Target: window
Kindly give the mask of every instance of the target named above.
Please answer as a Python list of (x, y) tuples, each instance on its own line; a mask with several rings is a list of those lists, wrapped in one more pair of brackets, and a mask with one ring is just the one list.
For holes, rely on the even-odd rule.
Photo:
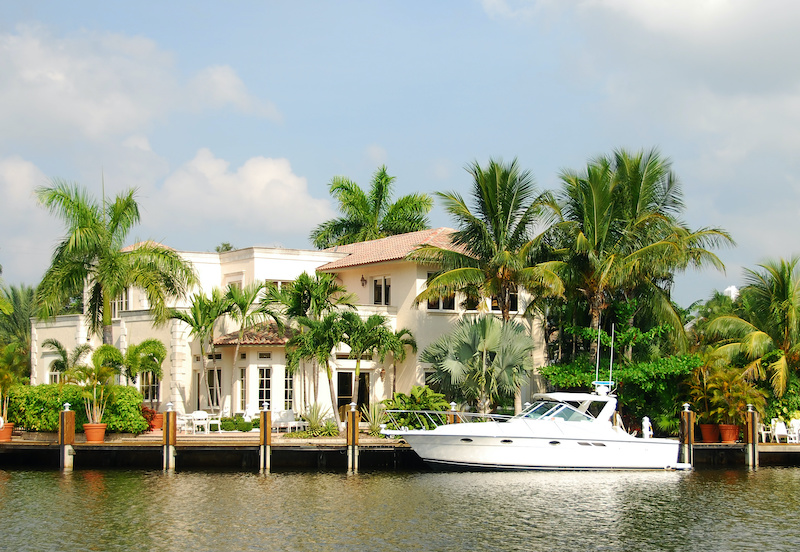
[(158, 402), (160, 399), (160, 381), (155, 374), (148, 372), (142, 372), (139, 377), (139, 387), (144, 401)]
[(240, 359), (242, 360), (246, 360), (247, 356), (247, 353), (243, 352), (244, 353), (240, 353)]
[(240, 411), (246, 411), (247, 393), (247, 387), (246, 383), (247, 377), (247, 368), (240, 368)]
[(271, 359), (271, 352), (259, 352), (258, 354), (258, 358), (261, 359)]
[(127, 287), (118, 297), (111, 301), (111, 314), (112, 318), (117, 318), (121, 312), (129, 310), (128, 293)]
[(54, 383), (59, 383), (60, 381), (60, 372), (56, 371), (52, 372), (49, 372), (49, 383), (53, 384)]
[[(427, 301), (427, 310), (455, 310), (455, 293), (446, 297), (431, 299)], [(435, 274), (431, 272), (432, 273), (428, 273), (428, 280)]]
[(213, 354), (208, 354), (207, 356), (208, 360), (221, 360), (222, 356), (222, 354), (220, 353), (217, 353)]
[(264, 401), (271, 402), (271, 368), (267, 367), (259, 367), (259, 402), (258, 404), (259, 408), (263, 408)]
[[(510, 312), (514, 312), (518, 311), (518, 292), (511, 292), (509, 295), (509, 308)], [(492, 297), (491, 304), (491, 309), (494, 311), (499, 311), (500, 309), (496, 297)]]
[(391, 299), (390, 294), (391, 282), (391, 278), (387, 277), (378, 277), (373, 280), (373, 304), (378, 305), (390, 305)]
[(288, 372), (288, 369), (285, 373), (285, 382), (284, 391), (285, 389), (284, 398), (284, 410), (293, 410), (293, 375)]
[(207, 371), (207, 375), (209, 388), (209, 406), (216, 407), (220, 405), (219, 400), (222, 388), (221, 384), (222, 378), (222, 369), (211, 369)]

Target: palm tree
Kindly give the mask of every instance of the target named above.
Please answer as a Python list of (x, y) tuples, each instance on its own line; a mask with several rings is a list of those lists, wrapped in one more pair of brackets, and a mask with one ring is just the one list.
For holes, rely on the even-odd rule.
[[(217, 320), (230, 310), (229, 301), (219, 288), (213, 288), (210, 298), (203, 294), (194, 294), (189, 310), (171, 309), (170, 318), (179, 319), (190, 327), (190, 338), (198, 340), (200, 348), (202, 377), (205, 381), (207, 397), (211, 397), (210, 387), (206, 367), (206, 362), (209, 352), (212, 357), (212, 365), (216, 375), (216, 360), (214, 344), (214, 331)], [(217, 404), (212, 406), (219, 407), (219, 399), (220, 395), (219, 380), (214, 376), (214, 387), (217, 399)]]
[(82, 363), (83, 357), (93, 350), (91, 345), (85, 343), (76, 345), (72, 351), (68, 351), (61, 342), (52, 338), (48, 338), (42, 344), (43, 347), (48, 348), (54, 351), (58, 354), (58, 358), (52, 362), (52, 367), (56, 372), (64, 373), (71, 370)]
[(22, 284), (18, 286), (3, 286), (0, 295), (0, 301), (6, 301), (10, 307), (10, 313), (0, 313), (0, 344), (19, 343), (22, 352), (28, 357), (28, 366), (30, 367), (31, 333), (31, 319), (35, 314), (36, 309), (35, 296), (35, 291), (33, 287)]
[(407, 355), (407, 348), (410, 348), (415, 354), (417, 351), (417, 344), (413, 335), (409, 329), (405, 328), (401, 328), (400, 330), (396, 330), (390, 337), (388, 347), (393, 356), (392, 397), (396, 393), (396, 386), (397, 363), (404, 361)]
[(432, 382), (438, 384), (443, 392), (451, 396), (461, 395), (468, 400), (475, 400), (481, 412), (488, 412), (497, 399), (504, 396), (511, 397), (517, 395), (524, 378), (532, 368), (532, 355), (534, 344), (523, 325), (515, 322), (505, 322), (493, 316), (487, 315), (473, 320), (465, 319), (459, 322), (453, 332), (440, 338), (422, 352), (421, 361), (430, 363), (435, 370), (431, 378)]
[(343, 216), (323, 223), (313, 230), (310, 236), (313, 245), (319, 249), (340, 245), (376, 239), (388, 236), (427, 229), (429, 225), (427, 215), (433, 207), (432, 198), (425, 194), (408, 194), (391, 203), (394, 178), (388, 175), (385, 166), (381, 166), (374, 174), (369, 191), (366, 192), (354, 182), (344, 177), (334, 177), (329, 185), (330, 194), (339, 202), (339, 209)]
[[(314, 277), (304, 271), (288, 286), (281, 289), (280, 300), (284, 306), (284, 314), (291, 321), (307, 318), (318, 321), (329, 313), (344, 308), (355, 309), (355, 295), (347, 293), (346, 288), (337, 282), (335, 275), (328, 273), (315, 273)], [(312, 383), (314, 402), (318, 400), (318, 380), (316, 368), (316, 356), (302, 357), (310, 359), (312, 364)], [(302, 333), (308, 331), (305, 326), (299, 324), (298, 331)]]
[[(562, 187), (560, 198), (549, 201), (548, 205), (555, 220), (549, 231), (552, 242), (556, 244), (556, 252), (565, 262), (565, 279), (572, 281), (588, 303), (591, 328), (599, 328), (600, 316), (618, 293), (632, 295), (633, 290), (650, 295), (652, 308), (678, 332), (682, 331), (678, 315), (669, 299), (668, 288), (673, 272), (692, 266), (700, 267), (710, 264), (720, 270), (724, 269), (722, 262), (708, 249), (724, 244), (734, 244), (729, 234), (722, 229), (706, 228), (691, 232), (678, 218), (683, 209), (681, 188), (668, 160), (662, 158), (656, 150), (632, 154), (619, 149), (612, 157), (604, 156), (589, 162), (584, 172), (563, 171), (561, 175)], [(596, 341), (590, 345), (590, 355), (596, 355)]]
[(318, 320), (304, 317), (297, 318), (297, 323), (304, 327), (305, 331), (297, 333), (287, 342), (287, 360), (291, 370), (295, 370), (301, 358), (313, 359), (325, 369), (329, 385), (330, 397), (337, 425), (341, 422), (337, 406), (337, 400), (333, 382), (333, 374), (330, 364), (332, 352), (342, 341), (344, 333), (340, 312), (333, 311), (328, 313)]
[(760, 265), (761, 271), (745, 270), (746, 286), (741, 290), (742, 316), (729, 314), (716, 317), (708, 324), (708, 333), (721, 340), (721, 344), (716, 350), (716, 354), (732, 362), (740, 353), (746, 360), (744, 375), (751, 379), (765, 378), (769, 373), (772, 390), (779, 397), (784, 394), (790, 372), (797, 369), (800, 364), (800, 276), (797, 265), (800, 260), (797, 256), (789, 259), (770, 260)]
[(139, 222), (140, 216), (134, 188), (122, 193), (111, 202), (100, 205), (80, 186), (60, 180), (54, 180), (52, 186), (36, 188), (39, 203), (66, 223), (67, 235), (55, 250), (51, 265), (46, 272), (38, 289), (37, 300), (40, 306), (40, 316), (45, 319), (53, 318), (69, 298), (82, 292), (86, 286), (88, 294), (87, 312), (91, 331), (97, 335), (102, 334), (104, 344), (111, 344), (111, 301), (122, 294), (128, 286), (137, 286), (145, 292), (156, 324), (164, 323), (169, 317), (168, 298), (184, 296), (186, 291), (196, 280), (192, 267), (173, 250), (153, 242), (143, 242), (124, 252), (122, 248), (131, 228)]
[(474, 207), (470, 208), (459, 193), (436, 193), (444, 202), (446, 209), (457, 222), (459, 230), (452, 235), (452, 250), (430, 245), (420, 247), (408, 256), (409, 260), (441, 266), (441, 270), (428, 281), (426, 289), (416, 297), (416, 302), (450, 296), (459, 291), (468, 296), (495, 300), (504, 322), (509, 320), (512, 303), (520, 287), (538, 294), (561, 294), (564, 288), (555, 271), (561, 264), (556, 262), (537, 262), (535, 256), (536, 242), (533, 235), (534, 225), (538, 219), (541, 199), (537, 196), (532, 177), (529, 172), (520, 170), (516, 160), (506, 165), (499, 161), (491, 160), (485, 169), (476, 162), (467, 168), (473, 177), (472, 195)]
[[(126, 377), (131, 380), (135, 380), (140, 374), (149, 373), (155, 378), (159, 379), (163, 378), (162, 364), (167, 355), (167, 349), (159, 339), (151, 338), (143, 341), (137, 345), (131, 344), (128, 348), (124, 356), (123, 365), (123, 372)], [(150, 394), (150, 407), (153, 408), (153, 394)]]
[(85, 401), (85, 409), (89, 423), (97, 424), (102, 422), (102, 418), (109, 399), (113, 393), (113, 378), (121, 373), (121, 369), (123, 365), (123, 357), (119, 350), (111, 345), (103, 344), (92, 354), (91, 363), (87, 365), (81, 364), (75, 365), (65, 373), (65, 381), (82, 385), (82, 395)]
[(282, 329), (283, 323), (278, 312), (271, 306), (278, 300), (277, 289), (271, 284), (257, 281), (244, 287), (229, 285), (225, 295), (229, 308), (227, 313), (238, 326), (238, 336), (235, 347), (231, 372), (231, 408), (233, 399), (233, 389), (237, 380), (235, 367), (238, 361), (240, 347), (246, 329), (269, 318), (273, 319), (276, 324)]
[(377, 354), (383, 363), (386, 353), (391, 352), (393, 333), (387, 326), (388, 320), (386, 316), (376, 313), (371, 315), (365, 320), (356, 312), (348, 311), (341, 314), (344, 335), (341, 341), (350, 347), (349, 358), (356, 360), (353, 390), (353, 401), (358, 402), (360, 370), (362, 356), (367, 354), (371, 356)]

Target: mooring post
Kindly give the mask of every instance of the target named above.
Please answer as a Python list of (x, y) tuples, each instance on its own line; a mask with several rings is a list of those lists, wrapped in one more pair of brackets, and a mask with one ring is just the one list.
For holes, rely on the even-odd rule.
[(64, 403), (64, 410), (59, 412), (59, 426), (58, 439), (60, 459), (60, 468), (62, 472), (69, 472), (73, 471), (75, 451), (73, 447), (75, 440), (75, 412), (70, 410), (69, 411), (70, 403)]
[(683, 409), (680, 414), (680, 431), (681, 453), (681, 458), (683, 462), (693, 465), (693, 452), (695, 425), (695, 413), (691, 411), (689, 403), (683, 403)]
[(759, 421), (758, 414), (754, 409), (753, 404), (747, 404), (745, 432), (746, 452), (746, 462), (749, 468), (756, 469), (759, 463), (758, 448), (758, 427)]
[(447, 415), (447, 423), (449, 424), (453, 424), (458, 422), (458, 419), (456, 415), (456, 411), (457, 405), (455, 402), (451, 402), (450, 405), (450, 410)]
[(177, 431), (177, 412), (173, 410), (173, 405), (170, 401), (167, 405), (167, 411), (164, 415), (162, 446), (163, 471), (175, 471)]
[(271, 415), (269, 408), (269, 402), (265, 401), (260, 412), (260, 421), (259, 432), (260, 436), (259, 457), (259, 471), (262, 473), (269, 473), (271, 468), (271, 442), (272, 438)]
[(358, 443), (359, 431), (358, 427), (360, 422), (360, 413), (356, 411), (357, 405), (355, 402), (350, 402), (350, 410), (347, 414), (347, 420), (346, 429), (347, 441), (348, 471), (355, 473), (358, 471), (359, 457)]

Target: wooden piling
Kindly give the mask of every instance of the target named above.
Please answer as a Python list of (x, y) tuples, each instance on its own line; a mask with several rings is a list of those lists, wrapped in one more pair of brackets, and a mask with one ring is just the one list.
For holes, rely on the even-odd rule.
[(163, 429), (162, 446), (163, 471), (174, 471), (175, 467), (177, 435), (177, 412), (173, 411), (167, 411), (164, 415)]
[(745, 414), (745, 441), (746, 445), (745, 456), (745, 461), (748, 467), (755, 470), (759, 465), (758, 442), (758, 431), (759, 417), (757, 412), (752, 409), (751, 405), (748, 405), (748, 410)]
[(271, 468), (271, 447), (272, 439), (271, 410), (260, 410), (259, 443), (259, 471), (262, 473), (269, 473)]
[(70, 472), (73, 470), (74, 462), (75, 424), (75, 411), (63, 410), (59, 412), (59, 423), (58, 440), (60, 460), (60, 469), (64, 472)]
[(348, 472), (357, 472), (359, 463), (359, 449), (358, 445), (359, 433), (360, 413), (354, 409), (350, 409), (347, 413), (346, 434), (347, 440)]
[(681, 462), (694, 465), (694, 439), (696, 414), (687, 408), (680, 412), (680, 432), (681, 454)]

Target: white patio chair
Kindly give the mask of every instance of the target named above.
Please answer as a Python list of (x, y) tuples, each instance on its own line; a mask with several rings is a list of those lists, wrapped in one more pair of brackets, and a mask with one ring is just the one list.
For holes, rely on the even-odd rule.
[(207, 412), (200, 410), (192, 412), (192, 428), (194, 433), (196, 433), (202, 428), (207, 435), (210, 431), (209, 416)]
[(776, 442), (781, 443), (781, 439), (785, 439), (785, 442), (789, 443), (789, 434), (785, 423), (781, 421), (777, 421), (774, 428), (773, 433), (773, 438)]
[(777, 442), (776, 439), (775, 434), (776, 424), (778, 423), (778, 419), (777, 418), (773, 418), (771, 419), (770, 428), (771, 439), (773, 442)]
[(768, 443), (771, 439), (772, 435), (772, 431), (770, 427), (763, 423), (759, 423), (759, 433), (761, 438), (761, 442)]
[(181, 414), (177, 414), (176, 419), (176, 428), (178, 432), (188, 433), (193, 431), (192, 423), (192, 419), (191, 415)]
[(800, 443), (800, 419), (791, 419), (789, 425), (789, 442)]
[(212, 432), (211, 427), (212, 425), (216, 426), (216, 432), (222, 432), (221, 421), (221, 416), (218, 414), (208, 414), (208, 422), (209, 432)]

